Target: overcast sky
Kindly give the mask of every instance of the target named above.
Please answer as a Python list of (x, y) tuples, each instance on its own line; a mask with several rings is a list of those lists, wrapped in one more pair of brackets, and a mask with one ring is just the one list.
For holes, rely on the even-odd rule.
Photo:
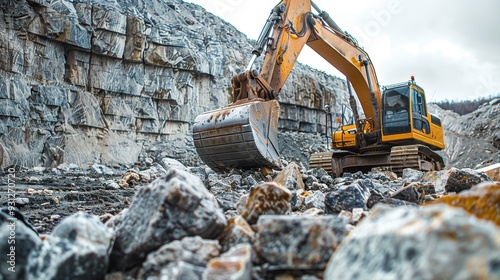
[[(354, 35), (370, 56), (375, 67), (381, 85), (407, 81), (411, 75), (415, 75), (417, 83), (423, 87), (427, 94), (427, 101), (456, 100), (463, 100), (500, 94), (500, 0), (494, 0), (438, 0), (422, 0), (418, 1), (406, 0), (315, 0), (316, 5), (328, 12), (342, 29)], [(186, 0), (201, 5), (208, 11), (220, 17), (233, 25), (252, 39), (257, 39), (270, 11), (279, 1), (267, 0)], [(333, 75), (342, 77), (341, 73), (327, 63), (310, 49), (306, 47), (299, 57), (299, 61)]]

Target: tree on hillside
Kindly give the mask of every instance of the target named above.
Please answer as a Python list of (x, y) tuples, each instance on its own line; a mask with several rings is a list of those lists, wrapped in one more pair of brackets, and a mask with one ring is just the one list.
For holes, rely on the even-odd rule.
[(455, 101), (446, 100), (438, 102), (433, 102), (441, 108), (445, 110), (450, 110), (459, 114), (460, 115), (464, 115), (472, 112), (479, 108), (481, 105), (491, 101), (492, 99), (499, 98), (500, 94), (495, 95), (491, 95), (487, 97), (481, 98), (477, 98), (473, 100)]

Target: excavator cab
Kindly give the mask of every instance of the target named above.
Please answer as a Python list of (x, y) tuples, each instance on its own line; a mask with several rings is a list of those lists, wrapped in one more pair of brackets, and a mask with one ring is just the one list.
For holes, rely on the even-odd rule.
[(382, 142), (395, 145), (414, 144), (423, 144), (434, 150), (439, 150), (444, 148), (444, 144), (443, 129), (441, 125), (441, 120), (428, 112), (426, 103), (424, 90), (416, 84), (413, 75), (409, 82), (385, 86), (382, 95)]

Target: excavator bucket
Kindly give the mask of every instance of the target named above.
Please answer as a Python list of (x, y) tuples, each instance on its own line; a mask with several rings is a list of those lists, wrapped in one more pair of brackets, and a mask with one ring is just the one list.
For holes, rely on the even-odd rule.
[(250, 102), (204, 113), (196, 118), (193, 128), (193, 138), (196, 149), (203, 162), (216, 172), (227, 172), (234, 168), (243, 169), (266, 167), (277, 169), (281, 167), (278, 150), (277, 128), (280, 109), (278, 101), (273, 100), (264, 102), (258, 101)]

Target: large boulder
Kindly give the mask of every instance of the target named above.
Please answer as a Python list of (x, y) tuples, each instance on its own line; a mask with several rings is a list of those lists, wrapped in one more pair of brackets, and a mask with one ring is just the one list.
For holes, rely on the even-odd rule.
[(175, 168), (170, 168), (165, 177), (158, 179), (150, 184), (139, 189), (128, 211), (124, 213), (115, 221), (116, 241), (111, 256), (111, 268), (115, 270), (126, 270), (139, 264), (146, 258), (147, 254), (172, 241), (181, 239), (187, 236), (199, 236), (206, 239), (215, 239), (224, 229), (227, 222), (213, 195), (209, 193), (199, 178), (188, 173)]
[(386, 207), (376, 207), (371, 215), (355, 228), (332, 256), (325, 271), (325, 279), (500, 279), (500, 229), (491, 223), (485, 222), (467, 214), (462, 210), (440, 204), (421, 208), (409, 207), (390, 208)]
[(102, 279), (108, 270), (109, 256), (113, 244), (114, 236), (114, 232), (103, 224), (97, 216), (82, 212), (79, 212), (64, 219), (54, 230), (45, 242), (44, 241), (40, 249), (33, 251), (29, 258), (27, 269), (27, 279)]
[(42, 244), (42, 241), (24, 217), (16, 208), (10, 206), (0, 208), (0, 251), (2, 255), (2, 260), (0, 263), (0, 279), (4, 279), (8, 280), (13, 279), (26, 279), (26, 269), (30, 253), (38, 250)]

